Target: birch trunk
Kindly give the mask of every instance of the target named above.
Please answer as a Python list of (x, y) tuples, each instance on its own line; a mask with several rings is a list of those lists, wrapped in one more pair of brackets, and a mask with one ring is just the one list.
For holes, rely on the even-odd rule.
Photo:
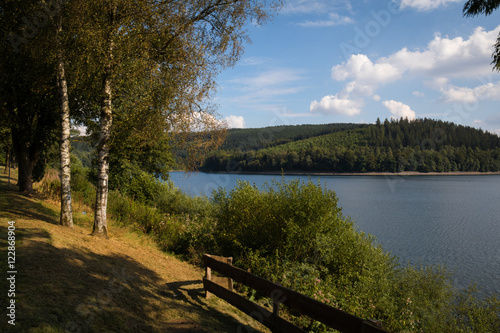
[(58, 65), (57, 74), (58, 86), (61, 103), (61, 108), (60, 112), (61, 118), (61, 127), (60, 158), (61, 199), (61, 205), (60, 224), (69, 227), (73, 227), (72, 207), (71, 188), (70, 184), (71, 180), (70, 149), (70, 118), (69, 101), (66, 77), (65, 74), (65, 66), (63, 58), (59, 35), (62, 30), (62, 19), (60, 15), (57, 29), (58, 47)]
[(94, 222), (92, 235), (108, 238), (107, 229), (106, 211), (107, 207), (108, 187), (109, 155), (109, 149), (110, 131), (112, 122), (111, 93), (111, 84), (112, 84), (110, 75), (109, 74), (105, 76), (103, 84), (103, 100), (101, 108), (100, 123), (100, 133), (98, 149), (98, 180), (96, 192), (96, 200)]
[[(101, 107), (100, 124), (100, 129), (98, 149), (98, 179), (96, 193), (96, 200), (94, 222), (92, 235), (108, 238), (107, 229), (106, 211), (107, 207), (108, 187), (109, 157), (109, 145), (112, 121), (112, 80), (111, 76), (110, 65), (108, 65), (103, 81), (103, 89), (102, 93), (103, 98)], [(112, 45), (111, 43), (110, 51), (112, 51)]]

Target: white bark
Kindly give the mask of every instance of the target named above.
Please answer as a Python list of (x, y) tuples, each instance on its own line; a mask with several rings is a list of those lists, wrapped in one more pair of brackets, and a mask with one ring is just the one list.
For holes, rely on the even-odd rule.
[(60, 158), (61, 199), (61, 205), (60, 224), (64, 226), (73, 227), (72, 205), (71, 190), (70, 140), (70, 115), (68, 91), (65, 73), (65, 66), (62, 51), (61, 41), (59, 40), (62, 29), (62, 17), (59, 16), (57, 31), (58, 63), (57, 74), (58, 86), (61, 104), (60, 108), (61, 124)]
[[(106, 217), (108, 190), (109, 158), (109, 144), (111, 132), (112, 118), (112, 89), (111, 64), (108, 63), (103, 80), (102, 100), (100, 120), (100, 128), (98, 150), (98, 179), (96, 193), (96, 200), (93, 231), (91, 235), (108, 238), (107, 229), (107, 222)], [(110, 57), (109, 62), (111, 61), (113, 46), (112, 41), (110, 44)]]

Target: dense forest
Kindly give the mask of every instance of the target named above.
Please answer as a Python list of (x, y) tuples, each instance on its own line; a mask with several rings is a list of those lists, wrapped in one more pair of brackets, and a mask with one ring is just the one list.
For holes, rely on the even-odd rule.
[(487, 172), (500, 170), (500, 136), (482, 130), (437, 120), (425, 119), (410, 120), (406, 119), (381, 121), (377, 119), (377, 123), (368, 125), (354, 124), (309, 125), (272, 127), (257, 129), (233, 130), (229, 132), (225, 144), (204, 161), (201, 170), (211, 172), (219, 171), (234, 172), (304, 171), (309, 172), (402, 172), (406, 171), (429, 172)]

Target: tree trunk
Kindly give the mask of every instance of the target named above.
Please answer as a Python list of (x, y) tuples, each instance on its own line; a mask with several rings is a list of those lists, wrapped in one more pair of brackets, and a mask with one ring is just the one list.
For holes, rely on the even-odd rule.
[(61, 205), (60, 224), (69, 227), (73, 227), (72, 207), (71, 188), (70, 184), (71, 180), (70, 149), (70, 116), (68, 92), (65, 74), (65, 66), (62, 51), (61, 41), (59, 40), (62, 29), (62, 16), (59, 14), (57, 30), (58, 56), (57, 81), (61, 104), (60, 108), (61, 122), (60, 161), (61, 196)]
[(98, 179), (96, 193), (96, 200), (94, 222), (92, 235), (108, 238), (106, 214), (108, 191), (109, 152), (109, 144), (111, 131), (112, 117), (112, 82), (110, 73), (106, 73), (103, 82), (103, 99), (101, 108), (100, 123), (100, 133), (98, 149)]
[(32, 175), (34, 167), (39, 159), (30, 157), (29, 149), (26, 147), (19, 147), (19, 149), (16, 149), (16, 152), (18, 164), (18, 184), (20, 192), (25, 192), (29, 194), (33, 194), (33, 179)]

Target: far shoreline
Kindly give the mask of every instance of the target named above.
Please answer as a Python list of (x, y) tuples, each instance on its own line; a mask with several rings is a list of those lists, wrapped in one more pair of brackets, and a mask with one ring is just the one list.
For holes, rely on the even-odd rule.
[(279, 171), (257, 172), (252, 172), (244, 171), (239, 172), (235, 171), (222, 171), (212, 172), (180, 170), (171, 170), (168, 172), (185, 172), (183, 173), (197, 172), (209, 174), (233, 174), (256, 175), (270, 175), (279, 176), (283, 175), (292, 176), (385, 176), (389, 177), (406, 176), (452, 176), (493, 175), (500, 175), (500, 171), (496, 172), (479, 172), (475, 171), (471, 172), (458, 171), (450, 172), (424, 172), (408, 171), (392, 173), (390, 172), (371, 172), (359, 173), (327, 172), (313, 172), (291, 171), (287, 171), (283, 172)]

